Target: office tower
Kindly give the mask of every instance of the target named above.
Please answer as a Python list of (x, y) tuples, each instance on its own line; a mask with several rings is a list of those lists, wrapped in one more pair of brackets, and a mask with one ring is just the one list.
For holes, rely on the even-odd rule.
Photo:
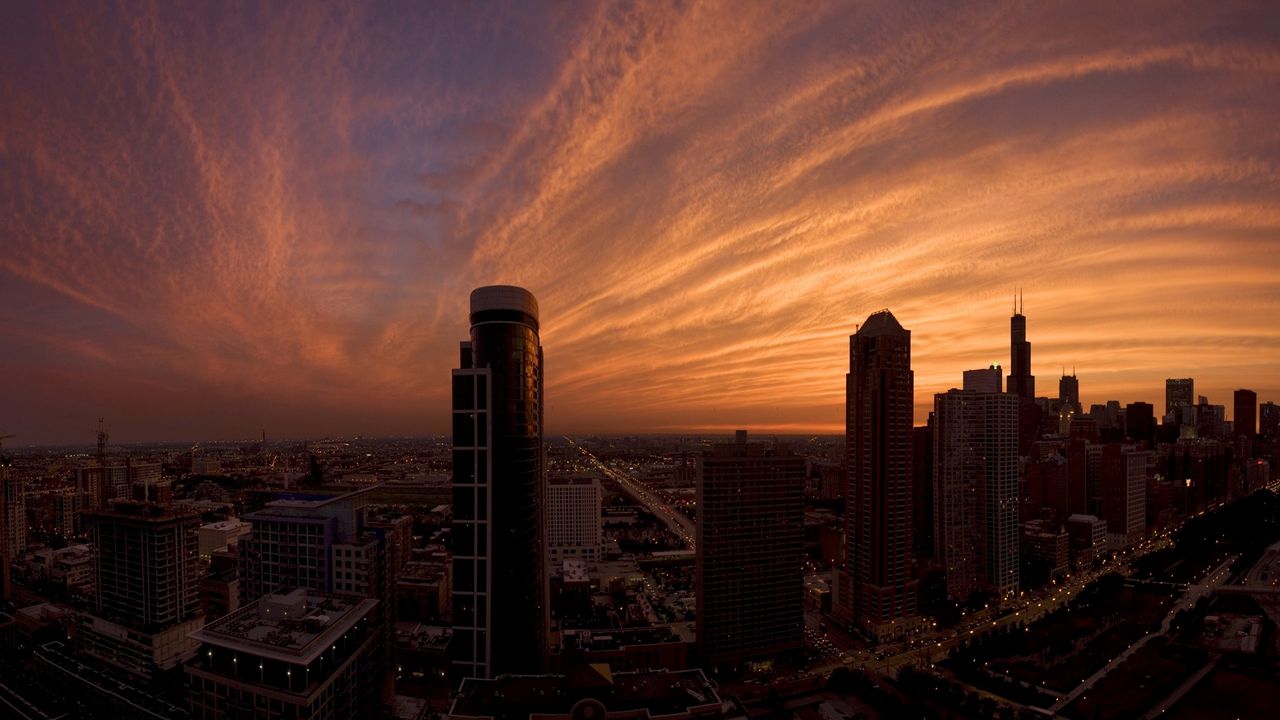
[(1027, 339), (1026, 318), (1022, 311), (1020, 299), (1011, 320), (1011, 365), (1006, 387), (1008, 392), (1019, 397), (1019, 453), (1027, 453), (1037, 438), (1039, 431), (1041, 411), (1035, 400), (1035, 379), (1031, 372), (1031, 344)]
[(1190, 378), (1177, 379), (1169, 377), (1166, 381), (1166, 407), (1165, 412), (1166, 416), (1177, 408), (1193, 406), (1195, 397), (1194, 392), (1194, 380)]
[(1059, 382), (1059, 399), (1060, 407), (1070, 407), (1074, 413), (1080, 413), (1082, 409), (1079, 398), (1079, 384), (1078, 379), (1073, 370), (1073, 374), (1070, 376), (1063, 374)]
[(1145, 442), (1147, 448), (1154, 448), (1156, 425), (1153, 406), (1149, 403), (1141, 402), (1133, 402), (1126, 406), (1124, 415), (1125, 419), (1126, 433), (1129, 438), (1135, 441)]
[(553, 567), (565, 559), (582, 559), (592, 563), (599, 561), (602, 542), (602, 491), (598, 480), (591, 478), (552, 479), (547, 484), (548, 558)]
[(744, 435), (739, 442), (715, 445), (698, 458), (696, 564), (696, 611), (699, 649), (704, 665), (714, 670), (738, 667), (749, 660), (765, 662), (803, 650), (803, 531), (805, 459), (773, 444), (747, 443)]
[(239, 538), (239, 556), (241, 603), (247, 605), (270, 593), (289, 592), (296, 588), (385, 599), (389, 550), (385, 532), (367, 526), (365, 510), (372, 487), (334, 496), (297, 494), (267, 503), (261, 508), (240, 518), (251, 525), (251, 532)]
[(1251, 437), (1257, 432), (1257, 392), (1245, 389), (1236, 389), (1234, 393), (1233, 435), (1243, 435)]
[(1259, 434), (1269, 439), (1280, 439), (1280, 406), (1273, 402), (1266, 402), (1259, 405)]
[(190, 715), (198, 720), (230, 720), (234, 718), (311, 718), (316, 720), (369, 719), (383, 716), (379, 691), (382, 681), (379, 600), (332, 595), (299, 588), (286, 594), (271, 594), (212, 623), (193, 633), (193, 639), (199, 642), (199, 651), (184, 667), (187, 676)]
[(460, 677), (487, 678), (506, 673), (526, 673), (542, 671), (547, 623), (543, 547), (543, 352), (539, 342), (538, 304), (531, 293), (515, 286), (489, 286), (473, 290), (470, 300), (471, 340), (461, 343), (461, 367), (453, 371), (453, 538), (454, 542), (453, 595), (454, 630), (450, 648), (454, 673)]
[(1102, 514), (1107, 523), (1109, 549), (1120, 550), (1133, 547), (1140, 542), (1145, 532), (1146, 514), (1146, 471), (1150, 453), (1115, 444), (1103, 446), (1101, 454)]
[(180, 512), (149, 502), (118, 501), (108, 509), (85, 512), (85, 522), (94, 548), (97, 583), (94, 612), (80, 615), (76, 638), (82, 650), (133, 674), (148, 677), (157, 669), (168, 670), (192, 655), (196, 644), (186, 636), (202, 622), (199, 612), (198, 514)]
[(1007, 380), (1007, 391), (1018, 396), (1023, 404), (1034, 404), (1035, 392), (1035, 379), (1031, 372), (1031, 345), (1027, 338), (1026, 318), (1019, 306), (1011, 317), (1011, 361), (1010, 374)]
[(847, 376), (846, 438), (849, 485), (846, 515), (846, 547), (844, 567), (838, 572), (833, 601), (838, 619), (872, 638), (887, 637), (907, 630), (905, 621), (916, 616), (917, 583), (909, 560), (913, 534), (912, 479), (913, 374), (910, 359), (910, 335), (887, 309), (872, 314), (850, 339), (850, 371)]
[(963, 371), (963, 390), (976, 392), (997, 393), (1002, 392), (1002, 370), (999, 365), (993, 364), (986, 368), (967, 370)]
[(1004, 597), (1017, 591), (1019, 583), (1018, 430), (1019, 404), (1016, 395), (952, 390), (935, 396), (935, 557), (946, 567), (948, 596), (962, 600), (978, 589), (989, 589)]

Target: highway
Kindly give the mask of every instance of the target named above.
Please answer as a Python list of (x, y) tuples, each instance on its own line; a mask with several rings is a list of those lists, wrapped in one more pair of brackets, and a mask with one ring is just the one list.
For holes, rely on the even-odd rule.
[(693, 521), (661, 497), (660, 493), (646, 484), (624, 472), (609, 467), (593, 454), (570, 438), (565, 439), (575, 448), (593, 465), (611, 479), (618, 483), (625, 493), (644, 506), (656, 517), (663, 521), (672, 533), (681, 539), (689, 550), (696, 550), (696, 530)]

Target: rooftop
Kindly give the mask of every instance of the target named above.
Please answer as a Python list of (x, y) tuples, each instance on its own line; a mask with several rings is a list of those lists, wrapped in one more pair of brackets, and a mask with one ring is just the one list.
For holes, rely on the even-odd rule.
[(869, 336), (888, 334), (903, 334), (907, 332), (887, 308), (873, 313), (866, 320), (858, 329), (858, 335)]
[(611, 673), (607, 666), (593, 665), (574, 669), (567, 675), (504, 676), (493, 680), (464, 679), (449, 715), (453, 717), (492, 718), (496, 720), (524, 720), (540, 713), (567, 713), (579, 702), (588, 699), (596, 700), (609, 712), (648, 710), (653, 717), (682, 713), (694, 707), (719, 707), (721, 700), (700, 669), (677, 672)]
[(258, 656), (296, 664), (309, 664), (339, 637), (350, 630), (377, 605), (378, 600), (341, 597), (299, 588), (286, 595), (270, 595), (214, 622), (191, 634), (193, 638), (205, 643)]

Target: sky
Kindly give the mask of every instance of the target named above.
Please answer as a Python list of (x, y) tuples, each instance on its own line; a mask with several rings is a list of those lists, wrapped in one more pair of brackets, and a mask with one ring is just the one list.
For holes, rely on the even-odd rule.
[(1075, 367), (1084, 403), (1147, 401), (1162, 409), (1164, 378), (1194, 376), (1198, 393), (1228, 407), (1238, 386), (1280, 402), (1280, 5), (1272, 2), (925, 3), (891, 2), (142, 3), (3, 3), (0, 9), (0, 430), (14, 445), (92, 441), (101, 416), (117, 441), (447, 433), (449, 375), (468, 332), (468, 292), (480, 284), (521, 284), (539, 298), (544, 351), (547, 433), (842, 432), (849, 335), (871, 312), (888, 307), (911, 333), (918, 421), (966, 369), (1008, 362), (1011, 293), (1022, 287), (1039, 395), (1056, 395), (1059, 373)]

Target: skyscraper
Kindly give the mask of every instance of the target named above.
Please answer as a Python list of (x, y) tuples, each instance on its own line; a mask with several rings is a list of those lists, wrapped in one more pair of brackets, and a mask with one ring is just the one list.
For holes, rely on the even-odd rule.
[(454, 542), (453, 593), (454, 630), (450, 650), (454, 671), (460, 677), (490, 678), (503, 673), (529, 673), (542, 671), (547, 622), (544, 582), (544, 478), (542, 432), (543, 406), (543, 352), (539, 342), (538, 305), (533, 295), (520, 287), (490, 286), (473, 290), (470, 300), (471, 341), (461, 342), (460, 367), (453, 371), (453, 538)]
[(1236, 389), (1233, 396), (1234, 405), (1233, 424), (1233, 435), (1244, 435), (1251, 437), (1257, 432), (1257, 413), (1258, 405), (1256, 392), (1246, 389)]
[(698, 458), (696, 598), (698, 641), (704, 665), (712, 669), (736, 666), (746, 661), (774, 659), (803, 650), (803, 534), (805, 459), (783, 447), (762, 443), (748, 443), (743, 436), (739, 442), (715, 445)]
[(1194, 380), (1190, 378), (1168, 378), (1166, 382), (1166, 407), (1165, 414), (1167, 415), (1176, 408), (1193, 406), (1195, 398), (1194, 391)]
[(1073, 369), (1073, 374), (1069, 376), (1063, 374), (1059, 382), (1059, 400), (1060, 406), (1070, 406), (1076, 414), (1080, 414), (1082, 411), (1079, 398), (1079, 384), (1078, 379)]
[(935, 396), (935, 556), (946, 568), (948, 595), (961, 601), (977, 589), (989, 589), (1003, 596), (1017, 591), (1019, 585), (1018, 430), (1019, 398), (1010, 394), (953, 390)]
[(998, 393), (1003, 391), (1001, 369), (999, 365), (993, 364), (987, 368), (968, 370), (963, 371), (963, 389), (976, 392), (989, 392)]
[(1259, 434), (1269, 439), (1280, 439), (1280, 406), (1273, 402), (1266, 402), (1259, 405)]
[(1007, 391), (1018, 396), (1022, 404), (1033, 404), (1035, 397), (1035, 379), (1031, 372), (1031, 345), (1027, 338), (1026, 318), (1022, 312), (1022, 307), (1017, 307), (1011, 318), (1011, 358), (1010, 373), (1007, 380)]
[(850, 339), (850, 371), (847, 376), (846, 438), (849, 481), (844, 568), (837, 574), (837, 617), (862, 633), (875, 638), (887, 637), (905, 629), (903, 621), (916, 616), (916, 585), (910, 561), (912, 543), (913, 377), (910, 355), (910, 335), (887, 309), (872, 314)]
[(1031, 371), (1031, 344), (1027, 339), (1026, 318), (1022, 311), (1020, 295), (1011, 320), (1011, 361), (1010, 374), (1007, 380), (1007, 392), (1019, 397), (1019, 453), (1026, 453), (1035, 441), (1039, 431), (1041, 412), (1035, 401), (1035, 378)]

